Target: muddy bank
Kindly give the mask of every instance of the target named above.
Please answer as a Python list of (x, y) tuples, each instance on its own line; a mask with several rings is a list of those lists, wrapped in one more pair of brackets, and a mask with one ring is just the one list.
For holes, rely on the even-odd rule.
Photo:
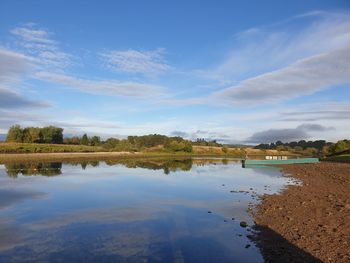
[(294, 185), (289, 187), (280, 194), (265, 196), (254, 215), (257, 226), (258, 234), (254, 237), (264, 256), (266, 262), (350, 262), (350, 164), (325, 162), (316, 164), (287, 165), (283, 167), (283, 172), (303, 182), (302, 186)]

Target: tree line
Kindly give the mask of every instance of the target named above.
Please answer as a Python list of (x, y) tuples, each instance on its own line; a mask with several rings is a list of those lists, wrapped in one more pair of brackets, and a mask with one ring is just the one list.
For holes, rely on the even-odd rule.
[(19, 125), (13, 125), (9, 130), (7, 134), (6, 141), (9, 142), (32, 143), (42, 143), (63, 144), (63, 129), (58, 127), (53, 126), (41, 127), (43, 128), (35, 127), (27, 127), (23, 128)]
[(39, 128), (40, 127), (27, 127), (23, 128), (19, 125), (13, 125), (7, 133), (6, 142), (33, 143), (63, 144), (74, 145), (99, 146), (107, 150), (120, 151), (140, 151), (161, 145), (166, 150), (176, 152), (182, 151), (185, 152), (192, 152), (192, 142), (181, 137), (169, 137), (164, 135), (154, 134), (139, 136), (128, 136), (126, 139), (110, 138), (103, 140), (98, 136), (89, 136), (86, 134), (79, 136), (68, 137), (64, 138), (62, 128), (51, 126)]
[(325, 155), (329, 155), (337, 153), (350, 149), (350, 140), (343, 139), (345, 140), (340, 140), (336, 143), (328, 142), (324, 140), (320, 140), (310, 141), (301, 140), (297, 142), (295, 141), (284, 143), (280, 141), (276, 141), (275, 143), (265, 144), (260, 144), (254, 147), (256, 149), (261, 149), (266, 150), (270, 149), (290, 151), (301, 152), (307, 152), (311, 154)]
[(114, 149), (120, 151), (140, 151), (148, 149), (162, 145), (165, 150), (176, 152), (180, 151), (187, 152), (192, 152), (192, 141), (186, 140), (181, 137), (175, 136), (177, 137), (169, 137), (164, 135), (154, 134), (138, 136), (128, 136), (127, 139), (123, 139), (109, 138), (104, 142), (102, 146), (107, 149)]
[(197, 138), (197, 140), (193, 142), (193, 145), (200, 146), (205, 146), (218, 147), (222, 147), (223, 145), (219, 143), (215, 140), (208, 141), (203, 138)]

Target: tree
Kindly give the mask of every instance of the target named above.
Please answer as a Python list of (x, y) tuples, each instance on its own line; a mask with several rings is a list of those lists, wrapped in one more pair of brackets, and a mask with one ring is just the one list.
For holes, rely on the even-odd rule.
[[(286, 150), (286, 146), (282, 145), (278, 145), (277, 147), (276, 145), (276, 150), (278, 151), (282, 151)], [(277, 146), (277, 143), (276, 144)]]
[(350, 140), (348, 140), (344, 139), (346, 140), (341, 140), (339, 141), (331, 147), (330, 148), (330, 149), (332, 153), (336, 153), (344, 151), (350, 149)]
[(32, 143), (41, 143), (43, 139), (41, 129), (36, 127), (28, 127), (23, 130), (23, 142)]
[(15, 125), (11, 127), (10, 126), (9, 132), (8, 130), (6, 141), (9, 142), (22, 142), (23, 140), (23, 129), (19, 126), (21, 125)]
[(81, 141), (80, 137), (76, 136), (75, 136), (68, 138), (64, 138), (63, 142), (64, 144), (68, 144), (79, 145), (80, 143), (80, 139)]
[(283, 146), (282, 140), (281, 142), (280, 140), (275, 143), (276, 147), (281, 146)]
[(89, 139), (87, 135), (88, 134), (84, 134), (81, 139), (81, 144), (84, 145), (88, 145), (89, 143)]
[(43, 143), (49, 143), (58, 144), (62, 144), (63, 142), (63, 129), (58, 127), (53, 126), (49, 126), (41, 129)]
[(93, 136), (90, 141), (90, 143), (92, 146), (96, 146), (100, 145), (101, 141), (99, 136)]
[(115, 148), (118, 144), (120, 140), (115, 138), (109, 138), (104, 142), (103, 147), (107, 149), (111, 149)]
[(179, 141), (175, 140), (171, 140), (170, 142), (166, 144), (165, 148), (172, 151), (177, 152), (177, 151), (192, 152), (192, 143), (189, 141), (185, 140)]
[(304, 149), (300, 146), (296, 146), (295, 148), (294, 146), (294, 150), (297, 152), (302, 152), (303, 150)]

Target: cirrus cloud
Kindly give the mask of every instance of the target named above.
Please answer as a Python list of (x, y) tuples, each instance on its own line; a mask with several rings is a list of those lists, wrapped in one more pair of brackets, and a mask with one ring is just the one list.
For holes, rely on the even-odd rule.
[(47, 30), (39, 27), (33, 23), (28, 23), (21, 26), (15, 27), (9, 32), (16, 37), (16, 42), (19, 47), (24, 53), (28, 53), (36, 63), (38, 66), (55, 69), (63, 69), (73, 64), (73, 57), (72, 55), (62, 51), (59, 45), (59, 42), (53, 39), (52, 38), (53, 34)]
[(164, 89), (156, 85), (146, 84), (134, 82), (123, 82), (112, 80), (93, 80), (77, 78), (73, 76), (62, 74), (46, 72), (43, 71), (35, 73), (35, 77), (40, 80), (58, 84), (71, 88), (77, 89), (84, 92), (95, 94), (100, 94), (118, 96), (138, 97), (140, 98), (145, 97), (149, 97), (160, 96), (164, 95), (162, 91)]
[[(227, 55), (225, 60), (214, 69), (203, 73), (203, 75), (219, 80), (218, 84), (226, 82), (234, 84), (213, 94), (210, 98), (230, 105), (251, 106), (280, 102), (316, 93), (329, 88), (334, 88), (340, 85), (346, 85), (350, 83), (350, 12), (311, 12), (272, 26), (254, 28), (238, 34), (236, 39), (237, 45)], [(294, 27), (295, 22), (301, 22), (305, 24), (304, 28)]]
[(114, 50), (105, 52), (100, 54), (101, 58), (106, 66), (113, 71), (131, 73), (135, 73), (150, 74), (152, 75), (162, 73), (167, 71), (171, 68), (165, 61), (163, 57), (164, 49), (157, 49), (149, 51), (143, 51), (131, 49), (122, 51)]
[(314, 93), (333, 86), (350, 83), (350, 47), (346, 47), (335, 51), (306, 58), (299, 61), (285, 68), (278, 70), (245, 80), (236, 86), (231, 87), (215, 94), (216, 97), (234, 104), (252, 105), (272, 102), (290, 99)]

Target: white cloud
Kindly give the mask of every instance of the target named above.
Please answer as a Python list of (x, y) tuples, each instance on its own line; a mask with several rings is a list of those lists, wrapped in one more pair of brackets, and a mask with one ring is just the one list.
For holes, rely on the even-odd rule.
[(163, 57), (164, 49), (158, 49), (150, 51), (142, 51), (130, 49), (123, 51), (118, 51), (114, 50), (102, 53), (101, 57), (105, 65), (110, 69), (119, 72), (135, 73), (150, 74), (152, 75), (162, 73), (167, 71), (171, 68), (165, 61)]
[[(45, 81), (80, 90), (87, 93), (119, 96), (138, 97), (142, 98), (163, 96), (164, 88), (155, 85), (130, 81), (121, 81), (110, 79), (94, 80), (90, 79), (78, 78), (67, 73), (67, 67), (73, 64), (72, 62), (73, 56), (62, 51), (59, 46), (59, 42), (53, 39), (53, 34), (47, 30), (39, 27), (33, 23), (29, 23), (19, 27), (14, 28), (10, 31), (16, 38), (21, 51), (30, 59), (32, 63), (33, 73), (31, 77), (40, 80)], [(154, 73), (164, 71), (169, 67), (164, 63), (162, 58), (163, 50), (159, 49), (153, 51), (143, 52), (133, 50), (123, 51), (111, 51), (102, 55), (109, 66), (114, 68), (119, 66), (125, 71), (133, 71), (147, 73)]]
[[(258, 105), (262, 103), (280, 101), (311, 94), (334, 85), (349, 83), (350, 62), (349, 58), (350, 42), (350, 12), (341, 13), (313, 12), (267, 27), (254, 28), (241, 33), (237, 36), (235, 47), (226, 55), (226, 59), (212, 70), (199, 71), (200, 76), (217, 79), (219, 87), (230, 82), (231, 86), (215, 94), (216, 98), (220, 101), (225, 100), (230, 104)], [(296, 28), (295, 24), (300, 24)]]
[(59, 46), (59, 42), (52, 39), (53, 34), (45, 29), (39, 28), (34, 23), (29, 23), (22, 26), (13, 28), (10, 32), (17, 38), (16, 42), (23, 53), (25, 53), (33, 57), (37, 64), (39, 65), (56, 69), (62, 69), (67, 67), (73, 64), (73, 56), (69, 54), (62, 51)]
[(14, 28), (10, 31), (12, 34), (21, 37), (24, 41), (28, 42), (39, 43), (54, 45), (55, 43), (54, 41), (50, 39), (50, 34), (48, 31), (41, 29), (36, 29), (34, 24), (27, 24), (22, 27), (18, 27)]
[(116, 96), (122, 96), (137, 97), (141, 98), (163, 96), (163, 88), (159, 86), (134, 82), (123, 82), (112, 80), (93, 80), (77, 78), (69, 75), (46, 72), (42, 71), (35, 74), (35, 78), (45, 81), (62, 85), (71, 88), (77, 89), (84, 92), (95, 94), (100, 94)]
[(350, 120), (350, 111), (349, 109), (339, 110), (328, 109), (326, 110), (313, 111), (295, 112), (288, 112), (284, 113), (280, 119), (282, 121), (305, 121), (326, 120)]
[(12, 84), (19, 82), (23, 74), (30, 72), (31, 63), (31, 59), (19, 53), (14, 52), (9, 50), (0, 48), (0, 84), (3, 88), (5, 86), (9, 86)]
[(310, 57), (301, 60), (287, 67), (268, 73), (242, 81), (237, 85), (226, 89), (215, 94), (215, 97), (229, 102), (234, 104), (253, 105), (278, 101), (286, 100), (313, 93), (333, 86), (350, 83), (350, 45), (349, 47)]
[[(237, 37), (233, 49), (226, 54), (225, 59), (215, 68), (207, 72), (209, 76), (213, 74), (217, 78), (236, 81), (279, 69), (297, 61), (308, 57), (349, 46), (350, 42), (350, 12), (339, 13), (319, 12), (314, 12), (306, 15), (287, 20), (286, 22), (270, 26), (253, 28), (240, 33)], [(296, 28), (295, 24), (300, 24)]]
[(28, 57), (18, 53), (8, 50), (0, 48), (0, 109), (8, 109), (17, 110), (23, 108), (38, 108), (46, 107), (49, 105), (44, 102), (35, 101), (25, 97), (18, 92), (13, 87), (20, 82), (24, 75), (30, 72), (31, 68), (31, 59)]

